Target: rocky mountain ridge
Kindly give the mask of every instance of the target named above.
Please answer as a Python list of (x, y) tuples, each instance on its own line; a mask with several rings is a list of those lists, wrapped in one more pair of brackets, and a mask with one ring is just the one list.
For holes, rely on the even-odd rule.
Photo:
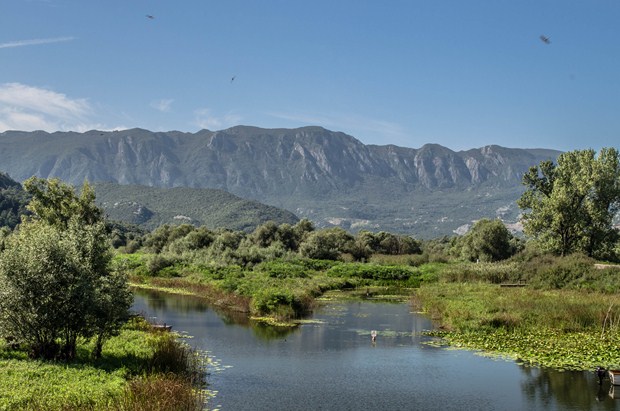
[[(521, 191), (521, 177), (527, 169), (543, 160), (556, 158), (559, 151), (542, 149), (515, 149), (493, 146), (456, 152), (436, 144), (427, 144), (418, 149), (394, 146), (365, 145), (351, 136), (317, 127), (306, 127), (295, 129), (263, 129), (255, 127), (239, 126), (219, 131), (202, 130), (196, 133), (170, 132), (152, 132), (141, 129), (115, 131), (63, 132), (52, 133), (8, 131), (0, 134), (0, 169), (20, 182), (33, 175), (46, 178), (54, 176), (77, 185), (84, 181), (167, 187), (217, 188), (245, 198), (284, 208), (316, 221), (319, 226), (334, 224), (353, 229), (365, 228), (400, 232), (421, 231), (425, 236), (450, 232), (472, 220), (492, 214), (500, 207), (510, 207)], [(465, 208), (470, 211), (455, 213), (449, 211), (451, 198), (455, 200), (453, 208)]]

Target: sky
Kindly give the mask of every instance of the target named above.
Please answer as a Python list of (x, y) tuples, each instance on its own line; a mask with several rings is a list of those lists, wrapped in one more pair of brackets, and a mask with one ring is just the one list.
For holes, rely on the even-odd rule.
[(196, 132), (202, 129), (221, 130), (240, 124), (269, 128), (293, 128), (314, 125), (349, 134), (364, 143), (418, 148), (432, 142), (457, 151), (497, 144), (505, 147), (571, 150), (620, 146), (620, 0), (317, 0), (0, 0), (0, 131), (13, 130), (79, 131), (142, 128), (154, 131)]

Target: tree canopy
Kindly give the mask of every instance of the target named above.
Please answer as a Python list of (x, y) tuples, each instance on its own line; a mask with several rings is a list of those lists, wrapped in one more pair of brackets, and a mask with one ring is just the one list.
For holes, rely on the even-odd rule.
[(486, 219), (481, 219), (475, 223), (471, 230), (457, 241), (456, 247), (461, 257), (467, 260), (472, 261), (492, 262), (502, 260), (508, 258), (513, 255), (517, 248), (513, 236), (499, 219), (492, 220)]
[(72, 187), (57, 180), (46, 180), (32, 178), (25, 182), (25, 188), (33, 197), (28, 207), (33, 214), (24, 220), (17, 230), (7, 238), (0, 259), (0, 335), (13, 337), (19, 342), (28, 344), (34, 357), (72, 359), (75, 355), (77, 337), (97, 337), (95, 355), (99, 355), (105, 339), (118, 331), (122, 322), (127, 316), (132, 300), (124, 274), (109, 271), (111, 255), (102, 214), (94, 202), (94, 193), (88, 184), (84, 184), (80, 196), (76, 195)]
[(523, 183), (527, 188), (517, 203), (525, 212), (523, 216), (524, 231), (534, 239), (543, 250), (565, 255), (575, 252), (582, 252), (590, 256), (607, 259), (616, 258), (613, 251), (618, 238), (618, 230), (613, 227), (613, 220), (620, 208), (620, 159), (618, 151), (613, 148), (603, 148), (597, 156), (594, 150), (578, 150), (560, 154), (555, 165), (552, 161), (542, 161), (539, 166), (531, 167), (523, 178)]

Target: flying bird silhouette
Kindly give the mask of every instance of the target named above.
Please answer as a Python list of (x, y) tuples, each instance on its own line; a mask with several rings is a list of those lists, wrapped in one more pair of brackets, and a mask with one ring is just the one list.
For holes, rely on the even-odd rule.
[(540, 35), (539, 37), (542, 42), (546, 44), (550, 44), (551, 42), (549, 38), (550, 37), (548, 37), (544, 35)]
[(152, 15), (146, 15), (147, 18), (152, 20), (152, 19), (156, 18)]
[(236, 78), (236, 76), (232, 76), (232, 77), (230, 81), (232, 83)]

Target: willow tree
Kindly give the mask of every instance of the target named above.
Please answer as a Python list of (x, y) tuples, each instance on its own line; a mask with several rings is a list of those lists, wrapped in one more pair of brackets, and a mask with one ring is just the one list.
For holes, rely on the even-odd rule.
[(555, 165), (552, 161), (543, 161), (537, 166), (531, 167), (523, 178), (523, 183), (527, 188), (518, 201), (519, 208), (524, 209), (523, 222), (525, 233), (534, 238), (542, 249), (562, 255), (579, 252), (598, 258), (612, 258), (614, 245), (618, 239), (618, 231), (613, 225), (613, 220), (620, 208), (620, 159), (618, 151), (613, 148), (603, 148), (596, 157), (595, 150), (577, 150), (560, 154)]
[(101, 211), (95, 204), (93, 189), (85, 183), (79, 196), (75, 194), (73, 188), (57, 180), (46, 180), (33, 178), (24, 182), (24, 187), (33, 196), (28, 208), (32, 213), (5, 242), (5, 248), (0, 256), (0, 332), (28, 345), (34, 357), (71, 359), (75, 357), (77, 340), (81, 337), (97, 337), (95, 355), (100, 355), (103, 341), (118, 331), (127, 314), (132, 298), (124, 275), (112, 272), (108, 268), (111, 255)]
[(471, 230), (457, 241), (456, 247), (459, 252), (461, 257), (467, 260), (474, 261), (491, 262), (506, 259), (513, 255), (517, 249), (514, 238), (504, 224), (498, 219), (493, 220), (487, 219), (481, 219), (475, 223)]

